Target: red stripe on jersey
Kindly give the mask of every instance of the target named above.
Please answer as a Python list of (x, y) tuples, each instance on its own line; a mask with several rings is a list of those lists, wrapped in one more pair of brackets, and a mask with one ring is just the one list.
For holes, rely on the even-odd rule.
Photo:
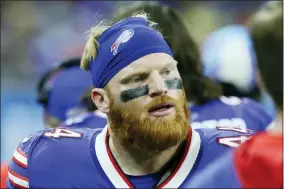
[(27, 158), (27, 154), (22, 151), (18, 146), (17, 149), (18, 153), (19, 153), (25, 157)]
[(8, 167), (8, 172), (14, 176), (18, 178), (23, 180), (28, 181), (28, 178), (20, 175), (15, 172)]
[(23, 163), (18, 160), (13, 156), (12, 159), (15, 163), (24, 168), (27, 168), (27, 165)]

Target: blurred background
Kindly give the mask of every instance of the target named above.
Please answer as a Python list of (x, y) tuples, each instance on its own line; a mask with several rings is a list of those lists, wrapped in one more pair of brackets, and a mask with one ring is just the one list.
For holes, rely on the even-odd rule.
[[(108, 19), (114, 11), (130, 3), (129, 1), (52, 1), (1, 1), (1, 161), (5, 161), (10, 158), (18, 142), (31, 133), (43, 128), (42, 109), (35, 101), (36, 85), (39, 78), (46, 71), (54, 64), (71, 57), (81, 56), (89, 28), (103, 19)], [(166, 1), (160, 3), (169, 5), (179, 9), (184, 18), (188, 23), (189, 29), (200, 48), (208, 36), (211, 32), (223, 26), (233, 24), (245, 24), (248, 18), (264, 1)]]

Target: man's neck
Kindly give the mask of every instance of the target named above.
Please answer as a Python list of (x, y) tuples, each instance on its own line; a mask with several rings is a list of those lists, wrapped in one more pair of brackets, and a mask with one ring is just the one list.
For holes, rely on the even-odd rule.
[(159, 153), (152, 153), (138, 150), (130, 147), (126, 147), (121, 144), (115, 137), (110, 136), (109, 144), (111, 152), (124, 173), (130, 175), (136, 176), (150, 174), (158, 172), (173, 157), (177, 151), (180, 145), (181, 144), (179, 144)]

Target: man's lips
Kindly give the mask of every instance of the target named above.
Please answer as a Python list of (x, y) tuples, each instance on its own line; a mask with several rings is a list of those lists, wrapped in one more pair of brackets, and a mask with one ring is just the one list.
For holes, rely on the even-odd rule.
[(150, 115), (157, 117), (160, 117), (165, 116), (171, 113), (174, 109), (174, 104), (170, 103), (162, 103), (164, 104), (160, 104), (152, 106), (148, 111)]

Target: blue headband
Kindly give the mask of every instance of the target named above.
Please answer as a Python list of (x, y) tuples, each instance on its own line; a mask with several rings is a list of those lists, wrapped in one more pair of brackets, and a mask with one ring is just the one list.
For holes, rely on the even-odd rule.
[(99, 37), (98, 41), (100, 45), (96, 58), (89, 64), (89, 68), (92, 76), (92, 81), (95, 88), (103, 88), (109, 81), (114, 76), (121, 70), (125, 67), (130, 64), (134, 61), (146, 55), (153, 53), (166, 53), (173, 57), (171, 50), (161, 34), (149, 26), (148, 22), (144, 18), (132, 17), (123, 20), (115, 24), (103, 32), (103, 34)]

